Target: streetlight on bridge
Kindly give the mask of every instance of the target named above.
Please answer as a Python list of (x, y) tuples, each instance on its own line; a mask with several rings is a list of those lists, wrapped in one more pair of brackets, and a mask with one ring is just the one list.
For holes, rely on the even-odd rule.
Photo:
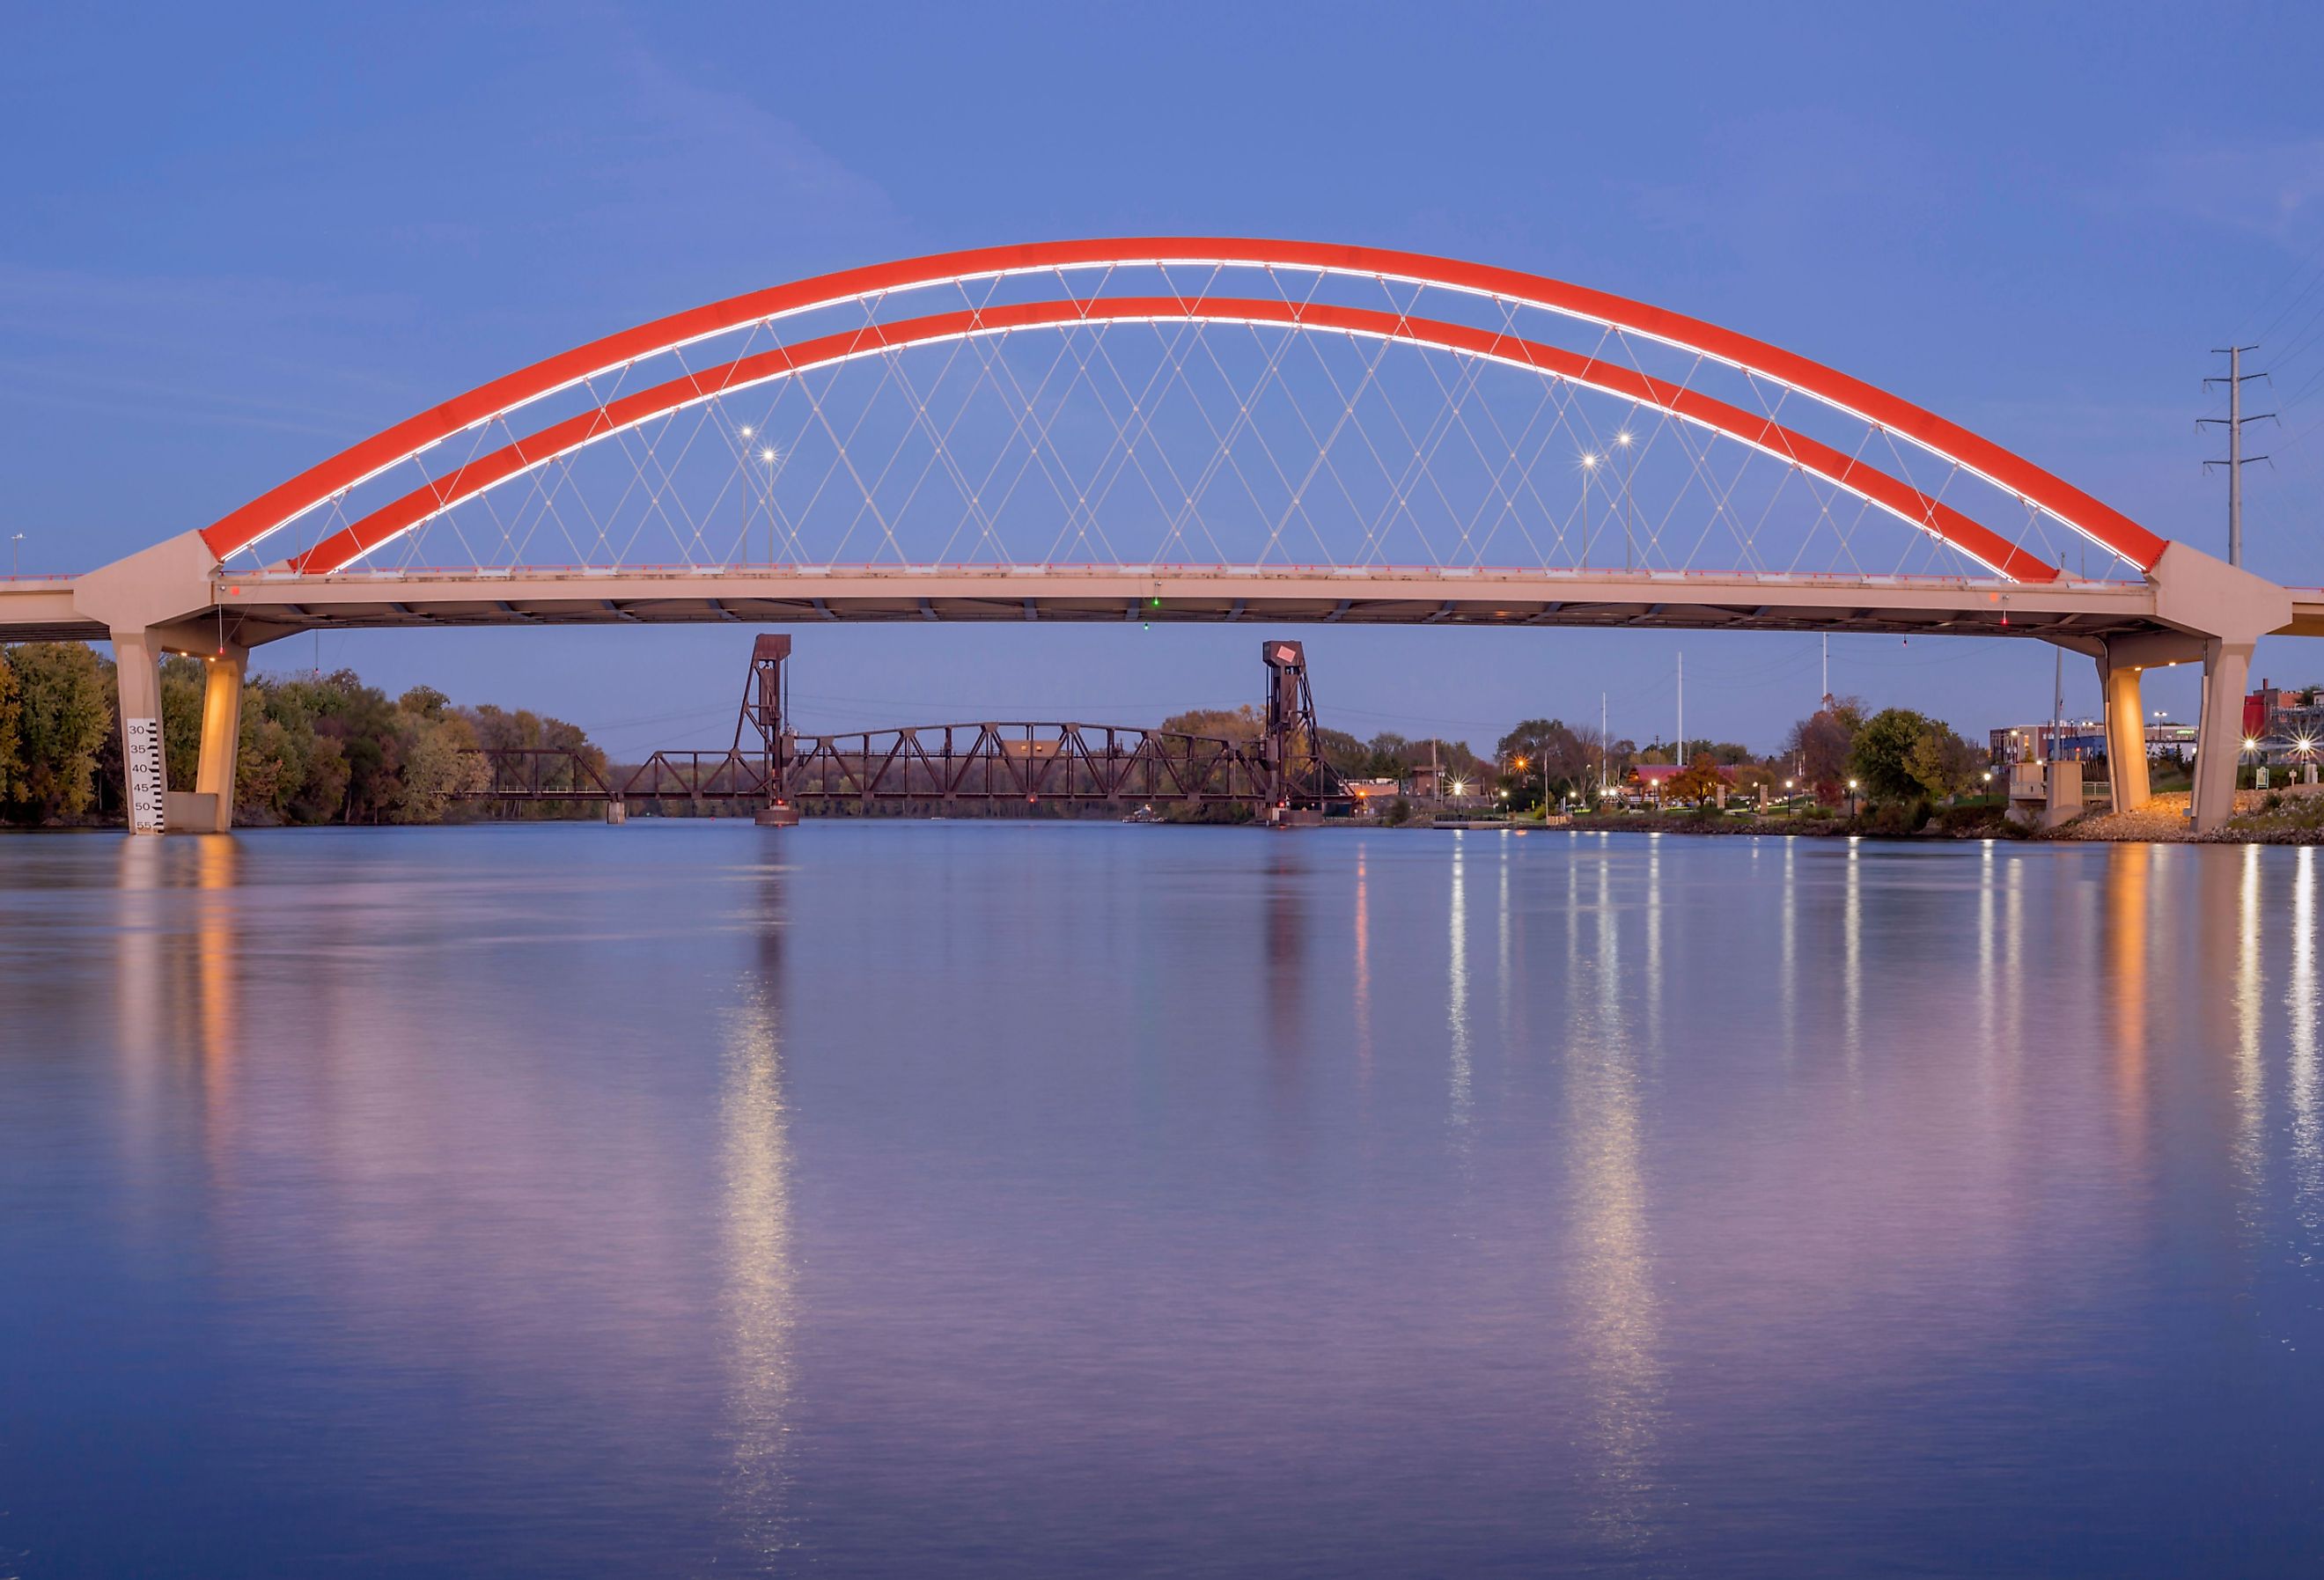
[(1582, 563), (1587, 565), (1591, 541), (1588, 510), (1588, 494), (1590, 484), (1601, 457), (1595, 451), (1587, 451), (1582, 456), (1581, 504), (1580, 509), (1582, 535), (1581, 552)]
[(1633, 434), (1626, 428), (1618, 432), (1615, 441), (1624, 451), (1628, 459), (1620, 504), (1620, 513), (1625, 539), (1625, 570), (1634, 568), (1634, 541), (1632, 527), (1632, 487), (1635, 478), (1637, 453), (1633, 448)]

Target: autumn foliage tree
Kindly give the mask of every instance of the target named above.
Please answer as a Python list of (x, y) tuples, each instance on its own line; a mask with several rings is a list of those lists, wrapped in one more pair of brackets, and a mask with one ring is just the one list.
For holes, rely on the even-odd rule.
[(1700, 802), (1711, 800), (1726, 787), (1727, 781), (1719, 765), (1709, 753), (1699, 753), (1689, 764), (1669, 781), (1665, 792), (1673, 799)]
[(1795, 766), (1796, 777), (1812, 785), (1835, 784), (1849, 777), (1849, 761), (1858, 733), (1866, 722), (1865, 705), (1858, 698), (1830, 698), (1827, 706), (1794, 725), (1785, 743), (1783, 755)]

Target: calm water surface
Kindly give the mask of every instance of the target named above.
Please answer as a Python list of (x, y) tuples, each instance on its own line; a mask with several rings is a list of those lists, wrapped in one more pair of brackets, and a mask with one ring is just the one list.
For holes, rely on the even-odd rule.
[(731, 823), (255, 833), (208, 840), (38, 836), (0, 839), (0, 1575), (958, 1574), (2280, 1575), (2324, 1567), (2324, 1079), (2319, 1065), (2320, 861), (2315, 850), (1997, 846), (950, 824), (760, 830)]

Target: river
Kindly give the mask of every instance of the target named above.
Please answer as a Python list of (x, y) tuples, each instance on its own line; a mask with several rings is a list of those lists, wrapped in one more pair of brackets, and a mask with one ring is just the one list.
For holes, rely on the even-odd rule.
[(169, 837), (28, 834), (0, 838), (0, 1576), (852, 1574), (2162, 1575), (2311, 1573), (2324, 1559), (2324, 1125), (2317, 850), (998, 824), (643, 822)]

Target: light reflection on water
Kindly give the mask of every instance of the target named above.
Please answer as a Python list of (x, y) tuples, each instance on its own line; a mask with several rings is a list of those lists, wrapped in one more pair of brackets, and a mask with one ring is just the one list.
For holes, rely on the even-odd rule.
[(0, 855), (0, 1573), (1422, 1572), (2173, 1574), (2290, 1571), (2324, 1553), (2324, 1125), (2313, 851), (1057, 827), (632, 825), (171, 838), (20, 837)]

